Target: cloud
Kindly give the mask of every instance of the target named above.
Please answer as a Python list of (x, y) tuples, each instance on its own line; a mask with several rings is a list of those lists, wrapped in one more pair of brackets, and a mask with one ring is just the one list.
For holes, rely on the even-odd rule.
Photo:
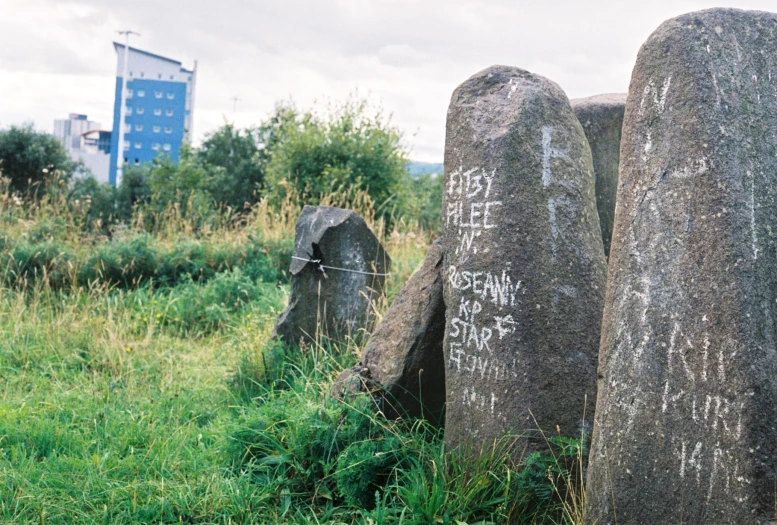
[[(225, 116), (241, 127), (259, 123), (279, 100), (294, 99), (302, 108), (326, 99), (344, 100), (355, 88), (375, 99), (404, 131), (418, 160), (441, 161), (443, 152), (447, 104), (455, 87), (476, 72), (492, 64), (514, 65), (547, 76), (563, 87), (571, 98), (626, 90), (638, 47), (663, 20), (688, 11), (714, 6), (712, 0), (659, 0), (649, 3), (609, 1), (449, 0), (263, 0), (257, 3), (240, 0), (129, 0), (121, 3), (98, 0), (32, 0), (7, 2), (0, 26), (0, 101), (0, 126), (33, 118), (38, 128), (51, 129), (53, 119), (84, 108), (107, 128), (111, 125), (116, 57), (111, 44), (118, 29), (132, 28), (143, 35), (132, 39), (131, 45), (180, 60), (188, 67), (197, 59), (199, 70), (194, 116), (195, 139), (223, 124)], [(734, 7), (770, 9), (774, 0), (728, 1)], [(241, 98), (233, 115), (233, 96)]]

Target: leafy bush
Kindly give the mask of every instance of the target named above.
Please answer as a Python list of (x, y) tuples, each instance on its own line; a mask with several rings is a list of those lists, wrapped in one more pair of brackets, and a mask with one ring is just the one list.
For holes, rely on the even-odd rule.
[(394, 436), (380, 438), (361, 441), (350, 444), (338, 457), (337, 466), (334, 477), (338, 494), (351, 506), (371, 510), (376, 504), (375, 494), (382, 491), (391, 473), (400, 462), (401, 457), (399, 453), (402, 448), (401, 440)]
[(246, 204), (252, 205), (257, 202), (264, 189), (264, 175), (266, 160), (266, 145), (261, 143), (268, 130), (272, 130), (272, 125), (264, 124), (262, 128), (240, 130), (235, 128), (233, 124), (226, 123), (223, 127), (207, 135), (202, 145), (196, 152), (197, 158), (205, 167), (211, 180), (211, 193), (213, 201), (218, 205), (226, 205), (237, 211), (241, 211)]
[(0, 167), (4, 177), (10, 179), (10, 187), (12, 191), (37, 193), (37, 185), (42, 184), (48, 177), (56, 171), (62, 180), (68, 181), (80, 166), (71, 160), (63, 145), (52, 135), (35, 131), (31, 123), (21, 126), (11, 126), (7, 129), (0, 131)]
[(151, 201), (152, 195), (152, 191), (149, 181), (149, 165), (143, 165), (141, 166), (128, 166), (124, 169), (121, 182), (116, 191), (116, 204), (117, 216), (120, 221), (127, 222), (132, 218), (135, 207), (147, 204)]
[(122, 220), (129, 220), (129, 214), (123, 214), (117, 208), (117, 190), (111, 183), (99, 183), (94, 177), (75, 178), (69, 197), (69, 201), (73, 210), (83, 209), (84, 228), (89, 231), (106, 233), (110, 225)]
[(168, 251), (160, 255), (160, 262), (155, 272), (158, 283), (168, 286), (173, 286), (188, 279), (195, 282), (208, 280), (214, 276), (216, 272), (226, 269), (222, 261), (212, 261), (209, 265), (209, 253), (208, 246), (200, 241), (185, 240), (176, 244)]
[(250, 243), (247, 247), (244, 258), (239, 264), (244, 272), (253, 279), (268, 282), (288, 282), (288, 269), (294, 249), (294, 238), (290, 236), (276, 241), (272, 240), (262, 241), (252, 238)]
[[(202, 336), (229, 325), (236, 313), (241, 311), (249, 304), (257, 310), (278, 311), (284, 297), (283, 292), (273, 283), (255, 282), (238, 268), (228, 271), (216, 273), (214, 277), (203, 285), (190, 281), (155, 295), (153, 301), (145, 300), (146, 307), (138, 309), (138, 315), (145, 323), (152, 322), (162, 326), (179, 335)], [(141, 322), (140, 329), (145, 325)], [(150, 301), (152, 307), (148, 307)]]
[(68, 283), (74, 257), (68, 249), (54, 241), (46, 240), (38, 243), (21, 242), (8, 252), (0, 253), (0, 276), (5, 275), (6, 282), (12, 286), (25, 286), (37, 282), (44, 282), (54, 288), (62, 288)]
[(403, 193), (401, 215), (405, 222), (416, 221), (421, 228), (437, 235), (441, 234), (442, 226), (441, 219), (443, 184), (443, 176), (439, 174), (421, 174), (416, 177), (407, 175)]
[(585, 446), (585, 440), (561, 436), (553, 436), (548, 438), (548, 443), (550, 450), (532, 452), (523, 460), (523, 467), (518, 473), (515, 479), (517, 493), (520, 495), (518, 506), (524, 514), (535, 515), (560, 506), (567, 498), (572, 484), (580, 474), (582, 459), (588, 455)]
[(156, 252), (151, 244), (151, 237), (146, 234), (139, 234), (124, 238), (116, 239), (97, 247), (96, 253), (89, 257), (79, 273), (79, 281), (85, 285), (94, 282), (100, 282), (123, 288), (133, 288), (148, 282), (154, 277), (157, 267), (157, 261)]
[[(303, 401), (292, 391), (288, 391), (259, 406), (251, 422), (233, 436), (233, 443), (229, 452), (234, 469), (251, 469), (259, 480), (278, 484), (293, 494), (316, 494), (326, 498), (335, 495), (358, 506), (363, 500), (369, 507), (370, 502), (365, 493), (376, 487), (376, 483), (387, 475), (390, 464), (389, 457), (377, 462), (372, 460), (372, 449), (366, 450), (357, 444), (383, 441), (392, 442), (385, 429), (374, 416), (375, 408), (371, 401), (362, 398), (359, 405), (340, 407), (324, 406)], [(342, 473), (337, 476), (340, 454), (351, 449), (342, 460)], [(369, 453), (369, 457), (362, 457), (360, 453)]]
[(95, 283), (123, 289), (134, 289), (148, 284), (171, 288), (181, 284), (208, 282), (220, 273), (240, 269), (242, 281), (277, 283), (287, 281), (287, 268), (293, 249), (293, 239), (261, 241), (252, 237), (243, 244), (205, 242), (191, 239), (184, 239), (165, 249), (151, 235), (143, 233), (114, 238), (107, 242), (95, 244), (89, 252), (75, 253), (57, 239), (63, 236), (62, 230), (68, 226), (58, 217), (34, 223), (28, 232), (27, 238), (13, 242), (6, 236), (0, 237), (0, 280), (14, 286), (29, 285), (45, 279), (48, 285), (57, 288), (72, 284), (87, 287)]
[(347, 187), (355, 192), (366, 191), (375, 204), (377, 215), (390, 220), (406, 174), (406, 157), (401, 142), (401, 133), (378, 112), (372, 116), (365, 101), (353, 100), (334, 108), (328, 116), (322, 117), (310, 111), (301, 113), (292, 105), (279, 106), (277, 110), (277, 141), (272, 148), (266, 174), (268, 193), (272, 201), (278, 203), (286, 197), (291, 189), (307, 204), (317, 204), (327, 194)]

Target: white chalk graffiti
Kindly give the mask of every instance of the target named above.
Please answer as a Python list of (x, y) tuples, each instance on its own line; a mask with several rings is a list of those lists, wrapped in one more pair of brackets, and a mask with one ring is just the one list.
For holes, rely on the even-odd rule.
[(551, 159), (556, 158), (566, 158), (566, 151), (556, 149), (552, 147), (552, 136), (553, 128), (548, 126), (542, 127), (542, 145), (543, 151), (542, 174), (542, 181), (543, 187), (547, 188), (552, 181), (551, 164)]
[(495, 406), (498, 399), (496, 395), (492, 392), (486, 394), (482, 394), (476, 391), (474, 387), (468, 386), (462, 392), (462, 404), (463, 404), (469, 407), (473, 407), (482, 411), (488, 409), (493, 416), (495, 413)]
[(522, 280), (514, 283), (507, 270), (503, 270), (501, 276), (495, 275), (488, 271), (484, 272), (459, 271), (456, 266), (452, 265), (448, 269), (448, 281), (452, 288), (462, 292), (469, 291), (477, 298), (484, 302), (488, 301), (498, 306), (515, 306), (517, 301), (516, 297), (518, 292), (522, 287)]
[(464, 343), (458, 342), (449, 342), (448, 362), (450, 369), (455, 369), (456, 372), (472, 376), (482, 380), (495, 381), (504, 381), (518, 377), (518, 370), (519, 362), (517, 358), (513, 358), (508, 362), (489, 355), (480, 355), (476, 349), (475, 353), (471, 353)]
[(446, 191), (448, 198), (445, 215), (446, 227), (456, 228), (461, 239), (459, 246), (456, 249), (456, 253), (478, 253), (478, 243), (474, 242), (475, 238), (481, 236), (483, 230), (492, 229), (496, 226), (493, 222), (494, 213), (502, 207), (502, 201), (492, 199), (492, 184), (497, 171), (493, 169), (490, 175), (485, 169), (475, 168), (465, 171), (461, 167), (449, 174)]
[[(457, 305), (450, 309), (446, 337), (446, 358), (448, 373), (456, 373), (468, 378), (456, 400), (469, 410), (484, 412), (500, 417), (495, 411), (501, 394), (497, 394), (497, 386), (501, 382), (517, 378), (519, 371), (518, 358), (511, 358), (508, 363), (502, 357), (494, 355), (493, 344), (507, 338), (520, 327), (514, 316), (514, 308), (520, 306), (520, 296), (524, 291), (522, 282), (513, 278), (508, 263), (499, 272), (460, 268), (458, 264), (464, 264), (469, 254), (485, 253), (496, 248), (496, 240), (486, 233), (496, 227), (498, 216), (502, 211), (502, 200), (495, 193), (494, 181), (497, 175), (497, 170), (478, 167), (470, 169), (460, 167), (448, 175), (445, 188), (446, 202), (444, 222), (448, 234), (458, 236), (454, 252), (454, 264), (447, 265), (445, 273), (446, 285), (455, 293)], [(502, 312), (506, 308), (511, 308), (510, 312)]]
[[(690, 338), (683, 336), (683, 329), (679, 321), (674, 321), (668, 344), (663, 343), (662, 347), (666, 348), (667, 378), (664, 382), (661, 407), (662, 414), (666, 417), (687, 419), (693, 422), (693, 431), (678, 439), (679, 444), (674, 452), (679, 461), (679, 478), (691, 477), (699, 487), (706, 487), (708, 500), (712, 498), (715, 487), (722, 487), (727, 494), (749, 482), (734, 453), (731, 444), (740, 442), (743, 436), (743, 415), (746, 411), (746, 400), (751, 392), (725, 392), (728, 365), (738, 353), (738, 345), (733, 342), (717, 345), (712, 342), (706, 329), (702, 332), (701, 344), (694, 344)], [(698, 368), (693, 369), (685, 355), (696, 353), (699, 357)], [(700, 387), (716, 389), (718, 393), (699, 393)], [(705, 313), (700, 319), (702, 326), (709, 322), (708, 317)]]

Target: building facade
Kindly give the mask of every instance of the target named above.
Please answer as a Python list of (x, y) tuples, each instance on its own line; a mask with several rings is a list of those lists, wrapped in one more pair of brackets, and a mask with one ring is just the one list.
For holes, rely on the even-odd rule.
[[(191, 138), (194, 88), (196, 77), (196, 66), (191, 70), (183, 69), (181, 62), (129, 47), (125, 121), (120, 124), (121, 97), (123, 66), (125, 48), (123, 44), (113, 43), (117, 54), (117, 70), (115, 91), (114, 120), (112, 136), (109, 182), (116, 184), (118, 154), (123, 154), (124, 168), (149, 162), (160, 155), (165, 155), (177, 163), (181, 144)], [(124, 127), (124, 144), (119, 147), (119, 125)]]
[(76, 149), (80, 149), (81, 145), (81, 135), (88, 131), (101, 129), (100, 123), (88, 120), (87, 114), (70, 113), (68, 119), (54, 119), (54, 136), (58, 138), (63, 144), (67, 150)]
[(54, 134), (63, 144), (71, 159), (82, 162), (92, 175), (100, 182), (108, 182), (110, 170), (111, 132), (106, 130), (100, 130), (100, 123), (88, 120), (87, 114), (70, 113), (68, 119), (54, 119)]
[(79, 158), (99, 182), (109, 182), (111, 142), (112, 135), (111, 131), (95, 129), (82, 133), (80, 139), (80, 148), (78, 154)]

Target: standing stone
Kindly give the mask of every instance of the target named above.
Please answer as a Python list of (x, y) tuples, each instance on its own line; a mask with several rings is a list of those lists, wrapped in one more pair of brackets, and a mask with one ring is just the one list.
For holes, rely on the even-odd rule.
[(438, 239), (430, 248), (421, 266), (411, 277), (399, 293), (378, 325), (363, 351), (360, 364), (343, 372), (333, 386), (332, 392), (335, 397), (343, 397), (345, 393), (370, 390), (379, 401), (384, 414), (391, 418), (399, 416), (426, 419), (437, 425), (442, 423), (445, 400), (445, 380), (443, 352), (443, 341), (445, 326), (445, 309), (443, 301), (442, 269), (443, 259), (442, 242)]
[(588, 471), (586, 515), (589, 523), (773, 524), (777, 462), (777, 353), (775, 329), (777, 306), (777, 248), (774, 229), (777, 224), (777, 14), (714, 8), (681, 16), (663, 23), (642, 46), (633, 71), (624, 121), (620, 181), (603, 322), (596, 420)]
[[(606, 269), (594, 193), (594, 178), (590, 150), (582, 129), (563, 91), (554, 82), (515, 67), (494, 66), (474, 75), (455, 90), (448, 110), (443, 208), (444, 290), (446, 309), (445, 351), (447, 396), (445, 441), (477, 450), (508, 432), (524, 432), (539, 428), (549, 433), (580, 436), (584, 413), (587, 421), (592, 420), (597, 356)], [(530, 439), (521, 445), (539, 446)]]
[(353, 211), (327, 206), (305, 206), (297, 222), (294, 254), (290, 265), (291, 293), (288, 307), (277, 317), (274, 333), (283, 341), (289, 344), (315, 340), (317, 332), (336, 340), (358, 335), (362, 329), (370, 330), (373, 319), (371, 302), (382, 296), (386, 277), (390, 264), (390, 258), (364, 220)]
[(594, 169), (596, 201), (605, 253), (609, 256), (615, 208), (619, 166), (621, 134), (626, 100), (626, 94), (604, 94), (570, 101), (573, 109), (582, 126), (591, 149)]

